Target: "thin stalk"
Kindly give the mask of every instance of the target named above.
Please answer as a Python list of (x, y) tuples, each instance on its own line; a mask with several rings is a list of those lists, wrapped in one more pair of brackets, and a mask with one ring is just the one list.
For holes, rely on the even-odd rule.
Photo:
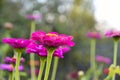
[(42, 78), (42, 76), (45, 64), (46, 60), (46, 57), (40, 57), (40, 66), (39, 71), (38, 80), (41, 80)]
[(11, 80), (12, 74), (10, 71), (8, 78), (8, 80)]
[(48, 51), (47, 60), (46, 67), (44, 80), (48, 80), (50, 70), (52, 58), (53, 54), (55, 49), (51, 48), (50, 48), (46, 51)]
[[(32, 65), (30, 65), (31, 71), (31, 80), (35, 80), (36, 79), (35, 70), (35, 61), (34, 63), (35, 59), (35, 55), (34, 54), (30, 54), (30, 60), (32, 63)], [(33, 32), (35, 31), (35, 22), (33, 20), (31, 23), (31, 35), (32, 33)]]
[(95, 71), (96, 67), (95, 56), (96, 42), (96, 39), (91, 39), (91, 48), (90, 57), (91, 69), (93, 73), (93, 78), (95, 79), (96, 72)]
[(12, 78), (10, 79), (14, 80), (14, 73), (15, 71), (13, 69), (12, 74)]
[(35, 22), (33, 21), (31, 21), (31, 35), (33, 31), (34, 33), (35, 29)]
[(16, 55), (16, 63), (15, 70), (16, 68), (15, 72), (16, 72), (15, 76), (15, 80), (19, 80), (19, 67), (20, 63), (21, 53), (19, 50)]
[[(118, 41), (114, 40), (114, 50), (113, 59), (113, 63), (115, 67), (117, 63), (117, 53), (118, 45)], [(112, 79), (113, 80), (115, 80), (115, 74)]]
[(54, 57), (54, 62), (52, 74), (51, 80), (55, 80), (56, 73), (58, 64), (59, 58), (58, 57)]

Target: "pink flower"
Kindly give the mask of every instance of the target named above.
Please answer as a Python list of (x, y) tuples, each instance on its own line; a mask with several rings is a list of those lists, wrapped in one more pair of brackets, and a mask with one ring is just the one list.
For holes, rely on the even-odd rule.
[(52, 47), (66, 46), (74, 46), (74, 42), (72, 41), (73, 37), (72, 36), (68, 36), (64, 34), (59, 34), (56, 32), (50, 32), (46, 34), (45, 32), (41, 31), (37, 31), (33, 33), (32, 34), (31, 39), (36, 41), (37, 42), (38, 42), (43, 45), (45, 46)]
[(10, 38), (4, 38), (3, 37), (2, 42), (8, 44), (14, 48), (18, 48), (22, 49), (27, 47), (27, 46), (31, 41), (26, 39), (22, 39)]
[[(44, 46), (43, 48), (43, 45), (40, 45), (35, 43), (31, 43), (27, 46), (26, 51), (26, 53), (34, 53), (42, 57), (46, 57), (47, 55), (47, 50)], [(57, 57), (61, 58), (65, 57), (62, 55), (70, 50), (70, 48), (68, 47), (60, 47), (56, 49), (53, 55), (53, 56), (57, 56)]]
[(109, 30), (105, 32), (105, 36), (108, 37), (120, 37), (120, 31), (110, 30)]
[(87, 37), (92, 38), (98, 39), (102, 37), (101, 36), (100, 33), (96, 32), (88, 32), (87, 35)]
[(96, 57), (96, 61), (99, 62), (107, 64), (108, 64), (112, 61), (108, 58), (103, 56), (97, 55)]
[(38, 20), (42, 17), (41, 16), (40, 14), (28, 14), (24, 16), (26, 17), (24, 18), (31, 20)]
[(47, 51), (45, 47), (42, 46), (44, 45), (39, 45), (35, 43), (30, 43), (27, 47), (26, 49), (26, 53), (34, 53), (40, 56), (47, 56)]
[[(15, 69), (13, 65), (11, 64), (0, 64), (0, 69), (3, 70), (10, 71), (10, 72), (14, 70), (12, 69)], [(25, 70), (23, 69), (25, 68), (21, 65), (20, 67), (19, 65), (19, 71)]]
[(63, 54), (69, 51), (71, 49), (68, 47), (60, 47), (56, 49), (53, 55), (54, 56), (61, 58), (64, 58)]
[[(15, 64), (16, 62), (16, 57), (11, 58), (9, 57), (5, 57), (4, 62), (8, 63), (12, 63)], [(24, 58), (20, 58), (20, 63), (25, 62), (25, 59)]]

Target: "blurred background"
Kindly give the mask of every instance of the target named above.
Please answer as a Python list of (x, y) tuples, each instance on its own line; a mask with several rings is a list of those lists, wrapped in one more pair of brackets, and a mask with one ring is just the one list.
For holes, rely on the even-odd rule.
[[(75, 47), (71, 48), (71, 51), (64, 55), (64, 59), (60, 59), (59, 66), (58, 64), (57, 80), (66, 80), (66, 76), (70, 73), (76, 71), (82, 70), (87, 71), (90, 65), (89, 62), (90, 44), (90, 40), (91, 39), (87, 38), (86, 33), (89, 31), (96, 31), (101, 32), (102, 35), (104, 34), (103, 32), (107, 29), (109, 28), (114, 29), (112, 28), (118, 29), (119, 27), (112, 24), (118, 24), (116, 23), (111, 24), (110, 19), (114, 22), (116, 22), (116, 20), (115, 19), (119, 20), (120, 18), (116, 16), (117, 18), (109, 18), (110, 14), (106, 19), (105, 16), (100, 17), (102, 16), (101, 15), (106, 15), (110, 13), (110, 11), (114, 12), (112, 8), (110, 10), (106, 8), (109, 3), (109, 1), (114, 1), (115, 3), (115, 0), (108, 0), (106, 4), (103, 2), (107, 0), (1, 0), (0, 1), (0, 58), (3, 58), (3, 55), (6, 54), (10, 56), (14, 55), (13, 54), (12, 48), (2, 43), (1, 40), (4, 37), (10, 37), (20, 38), (18, 37), (25, 38), (29, 38), (30, 32), (30, 21), (25, 18), (23, 15), (36, 13), (41, 15), (41, 19), (36, 21), (36, 30), (42, 30), (47, 32), (51, 31), (55, 31), (61, 33), (72, 35), (74, 38), (75, 44), (76, 42)], [(97, 47), (96, 54), (102, 55), (108, 57), (112, 59), (113, 51), (113, 40), (111, 39), (107, 39), (102, 36), (102, 38), (102, 39), (97, 40)], [(12, 23), (13, 28), (10, 31), (6, 30), (3, 26), (8, 22)], [(28, 56), (24, 53), (22, 56), (26, 59), (25, 65), (27, 71), (29, 67), (26, 64), (29, 60), (29, 56)], [(114, 2), (111, 2), (109, 6), (113, 6), (111, 4)], [(116, 8), (120, 8), (118, 7), (114, 7), (116, 11)], [(119, 54), (118, 59), (120, 59), (120, 55)], [(105, 14), (101, 14), (103, 13), (107, 13)], [(35, 56), (37, 57), (36, 59), (39, 57)], [(120, 64), (120, 62), (117, 63)], [(7, 34), (9, 33), (10, 35)], [(119, 52), (120, 54), (120, 49)]]

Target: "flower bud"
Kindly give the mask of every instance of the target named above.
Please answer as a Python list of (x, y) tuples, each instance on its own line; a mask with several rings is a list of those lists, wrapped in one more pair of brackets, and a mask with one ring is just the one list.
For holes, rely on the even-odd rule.
[(13, 24), (9, 22), (5, 22), (3, 26), (5, 29), (10, 30), (13, 28)]

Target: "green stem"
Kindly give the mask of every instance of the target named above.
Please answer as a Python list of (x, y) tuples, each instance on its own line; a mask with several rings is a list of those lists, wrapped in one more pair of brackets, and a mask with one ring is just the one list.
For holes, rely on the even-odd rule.
[(42, 78), (42, 76), (45, 64), (46, 60), (46, 57), (40, 57), (40, 66), (39, 71), (38, 80), (41, 80)]
[(49, 73), (51, 65), (52, 57), (55, 49), (53, 48), (48, 48), (47, 51), (48, 51), (47, 60), (46, 67), (44, 80), (48, 80)]
[(93, 73), (93, 77), (95, 80), (96, 71), (95, 73), (96, 68), (95, 55), (96, 43), (96, 39), (91, 39), (91, 46), (90, 59), (91, 66), (91, 70)]
[[(35, 59), (35, 55), (34, 54), (30, 54), (30, 61), (32, 61), (32, 64), (30, 65), (31, 71), (31, 80), (35, 80), (36, 79), (35, 70), (35, 61), (34, 63)], [(31, 23), (31, 35), (32, 33), (33, 32), (35, 31), (35, 22), (33, 20)]]
[(14, 73), (15, 71), (13, 69), (12, 74), (12, 80), (14, 80)]
[(56, 73), (57, 69), (58, 63), (59, 58), (58, 57), (54, 57), (54, 62), (52, 75), (51, 80), (55, 80)]
[(17, 51), (16, 57), (17, 55), (16, 59), (16, 63), (15, 70), (16, 68), (15, 72), (16, 72), (15, 76), (15, 80), (19, 80), (19, 67), (20, 63), (21, 53), (20, 51)]
[[(118, 45), (118, 41), (116, 40), (114, 40), (114, 50), (113, 59), (113, 63), (115, 67), (117, 63), (117, 53)], [(115, 74), (112, 79), (113, 80), (115, 80)]]
[(8, 78), (8, 80), (11, 80), (12, 74), (10, 71)]
[(31, 35), (33, 31), (34, 33), (35, 29), (35, 22), (33, 21), (31, 21)]

